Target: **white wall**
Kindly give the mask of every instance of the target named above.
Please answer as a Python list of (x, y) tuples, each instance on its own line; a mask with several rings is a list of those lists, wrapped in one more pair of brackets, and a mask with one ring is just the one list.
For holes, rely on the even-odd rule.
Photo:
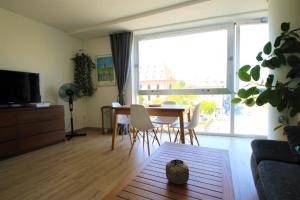
[[(80, 40), (69, 36), (64, 32), (24, 17), (5, 10), (0, 8), (0, 69), (22, 71), (39, 73), (40, 75), (41, 92), (42, 100), (51, 102), (54, 104), (67, 104), (60, 100), (57, 94), (59, 87), (64, 83), (73, 81), (73, 65), (71, 59), (78, 50), (82, 48), (83, 42)], [(83, 99), (75, 102), (75, 112), (74, 116), (75, 120), (75, 128), (81, 128), (86, 126), (86, 120), (87, 116), (85, 99)], [(66, 105), (65, 107), (66, 129), (69, 125), (69, 115), (68, 108)]]
[[(88, 121), (87, 126), (90, 127), (102, 127), (102, 123), (101, 108), (102, 106), (111, 105), (112, 102), (117, 100), (117, 94), (118, 94), (116, 86), (100, 86), (102, 87), (97, 87), (97, 91), (95, 93), (92, 97), (87, 99), (87, 117)], [(94, 60), (95, 61), (96, 56), (103, 55), (107, 55), (111, 54), (111, 49), (109, 37), (100, 37), (102, 38), (97, 38), (84, 41), (83, 47), (85, 53), (89, 54)], [(96, 83), (96, 77), (95, 70), (93, 74), (94, 79), (94, 83)]]

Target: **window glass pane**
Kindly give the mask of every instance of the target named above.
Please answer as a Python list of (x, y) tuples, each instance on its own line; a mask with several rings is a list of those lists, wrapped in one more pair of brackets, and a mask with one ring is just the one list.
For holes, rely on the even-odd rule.
[(139, 48), (139, 88), (143, 90), (152, 89), (184, 89), (207, 88), (226, 88), (227, 68), (227, 30), (220, 30), (216, 31), (206, 32), (177, 36), (156, 39), (144, 40), (138, 42)]
[[(235, 105), (235, 121), (234, 126), (235, 134), (260, 135), (267, 135), (268, 127), (268, 110), (267, 106), (258, 107), (258, 106), (248, 107), (244, 105)], [(268, 40), (268, 24), (252, 24), (250, 25), (240, 25), (240, 67), (247, 64), (253, 65), (257, 64), (256, 56), (262, 49), (264, 45)], [(270, 71), (264, 67), (261, 72), (261, 77), (265, 78)], [(249, 83), (242, 82), (237, 78), (239, 89), (245, 86)], [(263, 81), (263, 79), (260, 80)]]
[(201, 102), (200, 109), (200, 113), (199, 123), (195, 131), (199, 133), (209, 133), (230, 134), (230, 95), (158, 95), (160, 96), (154, 95), (138, 95), (138, 103), (143, 104), (161, 104), (165, 101), (174, 101), (178, 104), (185, 105), (191, 105), (193, 109), (197, 103)]

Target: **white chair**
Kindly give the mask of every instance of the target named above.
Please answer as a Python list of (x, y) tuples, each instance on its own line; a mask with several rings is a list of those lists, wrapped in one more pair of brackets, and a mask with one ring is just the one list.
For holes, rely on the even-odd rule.
[[(170, 129), (170, 125), (171, 125), (177, 121), (179, 119), (176, 117), (165, 117), (157, 116), (153, 121), (152, 119), (152, 123), (159, 124), (161, 127), (161, 134), (160, 139), (161, 139), (163, 132), (163, 126), (166, 125), (167, 125), (169, 137), (170, 142), (172, 141), (171, 136)], [(166, 101), (161, 105), (165, 106), (172, 105), (176, 105), (176, 102), (174, 101)]]
[[(118, 123), (118, 128), (117, 132), (119, 133), (121, 130), (122, 140), (124, 139), (124, 134), (127, 132), (129, 136), (131, 144), (132, 144), (132, 139), (130, 134), (129, 127), (130, 121), (128, 116), (124, 115), (118, 115), (117, 121)], [(119, 102), (112, 102), (112, 108), (121, 106)]]
[(143, 142), (143, 146), (144, 148), (145, 136), (147, 137), (147, 141), (146, 141), (148, 148), (148, 154), (150, 157), (150, 151), (149, 136), (152, 131), (154, 135), (154, 137), (160, 146), (160, 144), (156, 134), (157, 130), (154, 129), (157, 128), (153, 125), (151, 121), (147, 111), (144, 106), (136, 104), (132, 104), (130, 107), (130, 114), (131, 116), (130, 123), (132, 126), (134, 131), (133, 136), (133, 142), (131, 146), (129, 154), (130, 154), (133, 148), (136, 141), (137, 135), (142, 132)]
[[(184, 129), (185, 129), (189, 130), (190, 136), (190, 141), (193, 146), (193, 136), (194, 136), (199, 147), (199, 142), (194, 129), (198, 124), (199, 123), (200, 111), (200, 104), (201, 103), (197, 104), (193, 113), (191, 120), (191, 122), (184, 122)], [(180, 124), (179, 123), (175, 123), (170, 127), (175, 128), (179, 129), (178, 130), (176, 134), (174, 142), (176, 142), (178, 137), (180, 128)]]

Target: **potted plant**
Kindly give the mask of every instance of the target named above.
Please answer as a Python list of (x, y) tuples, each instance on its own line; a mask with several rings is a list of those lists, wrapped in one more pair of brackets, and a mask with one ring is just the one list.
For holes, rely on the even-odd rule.
[[(244, 65), (238, 71), (238, 76), (240, 80), (248, 83), (246, 86), (238, 90), (236, 98), (232, 99), (232, 103), (235, 104), (242, 103), (250, 107), (255, 106), (253, 105), (261, 106), (268, 103), (272, 106), (277, 108), (278, 112), (285, 113), (279, 117), (279, 125), (273, 129), (275, 130), (283, 126), (287, 126), (290, 122), (289, 117), (293, 117), (298, 113), (300, 113), (300, 60), (299, 56), (300, 52), (300, 44), (298, 32), (299, 32), (300, 28), (290, 30), (290, 23), (284, 22), (281, 26), (282, 33), (276, 38), (273, 45), (271, 42), (266, 43), (262, 51), (257, 54), (256, 59), (258, 62), (256, 66)], [(274, 70), (285, 67), (286, 67), (287, 73), (285, 81), (279, 81), (274, 72)], [(271, 73), (266, 77), (265, 82), (260, 75), (261, 68), (269, 68)]]
[(81, 49), (78, 54), (77, 52), (75, 56), (75, 57), (72, 58), (75, 67), (74, 70), (74, 82), (77, 86), (79, 88), (80, 92), (79, 96), (81, 97), (86, 96), (91, 96), (95, 93), (95, 88), (92, 81), (91, 74), (92, 70), (95, 69), (95, 65), (91, 58), (88, 54), (84, 54)]

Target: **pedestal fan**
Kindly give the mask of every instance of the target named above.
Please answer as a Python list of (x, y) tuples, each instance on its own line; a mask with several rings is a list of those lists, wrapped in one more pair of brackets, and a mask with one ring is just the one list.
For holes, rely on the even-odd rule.
[(59, 97), (65, 101), (69, 103), (70, 118), (71, 130), (70, 134), (67, 134), (66, 136), (68, 140), (69, 140), (74, 137), (81, 136), (86, 136), (86, 134), (84, 133), (79, 134), (74, 131), (73, 116), (73, 103), (77, 98), (79, 93), (79, 89), (77, 88), (75, 84), (71, 83), (64, 83), (59, 89)]

